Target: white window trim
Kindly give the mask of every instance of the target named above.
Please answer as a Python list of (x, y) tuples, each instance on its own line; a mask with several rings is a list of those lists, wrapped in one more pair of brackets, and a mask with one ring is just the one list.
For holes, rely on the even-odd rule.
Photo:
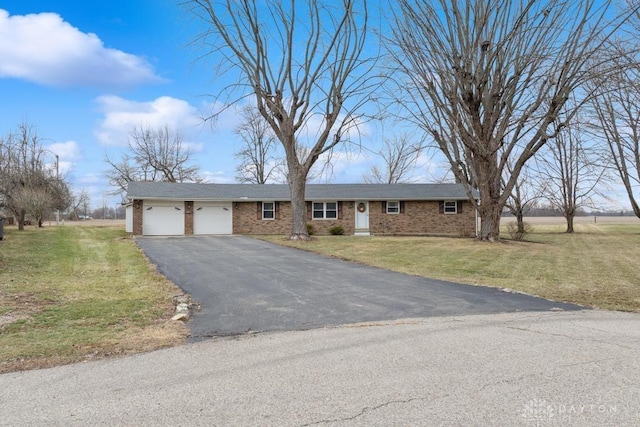
[[(457, 210), (457, 206), (458, 202), (456, 201), (444, 201), (443, 210), (445, 215), (454, 215), (458, 213)], [(453, 211), (447, 211), (447, 204), (453, 204)]]
[[(400, 214), (400, 201), (393, 200), (391, 201), (387, 201), (386, 204), (386, 212), (387, 214), (396, 215)], [(390, 211), (390, 205), (391, 203), (395, 203), (396, 205), (396, 211)]]
[[(338, 202), (336, 201), (331, 201), (323, 202), (315, 201), (313, 202), (312, 203), (312, 220), (337, 220), (338, 218)], [(327, 215), (327, 204), (329, 204), (330, 203), (334, 203), (336, 207), (335, 210), (336, 216), (333, 218), (328, 218)], [(315, 212), (319, 212), (320, 211), (315, 209), (315, 204), (320, 204), (320, 202), (323, 206), (322, 212), (324, 217), (320, 218), (316, 218), (315, 216)], [(333, 209), (330, 211), (334, 211)]]
[[(262, 202), (262, 220), (275, 220), (275, 202), (266, 202)], [(274, 213), (272, 214), (274, 215), (270, 218), (265, 217), (265, 213), (266, 211)], [(267, 204), (269, 203), (272, 205), (272, 209), (270, 210), (266, 210), (265, 208), (265, 204)]]

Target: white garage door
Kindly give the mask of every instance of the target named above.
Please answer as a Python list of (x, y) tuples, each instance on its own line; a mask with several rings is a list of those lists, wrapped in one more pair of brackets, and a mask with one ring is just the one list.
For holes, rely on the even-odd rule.
[(163, 202), (145, 201), (143, 207), (143, 235), (184, 235), (185, 231), (184, 214), (184, 202)]
[(233, 227), (232, 222), (232, 206), (231, 202), (194, 202), (194, 234), (199, 235), (225, 235), (232, 234)]

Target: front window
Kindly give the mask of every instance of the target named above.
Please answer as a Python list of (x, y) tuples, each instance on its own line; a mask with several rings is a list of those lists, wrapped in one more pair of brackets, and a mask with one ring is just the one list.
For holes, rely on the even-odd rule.
[(444, 204), (444, 213), (447, 214), (456, 214), (457, 212), (457, 202), (455, 201), (445, 201)]
[(335, 219), (338, 217), (337, 213), (337, 202), (313, 202), (313, 219)]
[(275, 217), (275, 203), (273, 202), (263, 202), (262, 209), (262, 218), (266, 220), (269, 219), (274, 219)]
[(388, 201), (386, 205), (386, 213), (389, 214), (399, 214), (400, 212), (399, 202), (397, 201)]

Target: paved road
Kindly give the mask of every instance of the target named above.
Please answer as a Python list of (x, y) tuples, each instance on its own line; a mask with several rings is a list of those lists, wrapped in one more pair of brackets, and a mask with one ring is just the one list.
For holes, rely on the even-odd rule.
[(99, 361), (44, 370), (0, 375), (0, 426), (122, 426), (209, 425), (230, 426), (494, 426), (640, 426), (640, 315), (634, 314), (588, 311), (520, 313), (415, 319), (303, 331), (280, 332), (215, 339), (122, 359)]
[(185, 238), (138, 238), (137, 243), (164, 274), (202, 304), (202, 310), (196, 313), (189, 324), (194, 338), (257, 332), (287, 330), (300, 330), (351, 323), (421, 317), (482, 314), (525, 311), (576, 310), (580, 307), (485, 287), (462, 285), (391, 272), (285, 247), (241, 236)]

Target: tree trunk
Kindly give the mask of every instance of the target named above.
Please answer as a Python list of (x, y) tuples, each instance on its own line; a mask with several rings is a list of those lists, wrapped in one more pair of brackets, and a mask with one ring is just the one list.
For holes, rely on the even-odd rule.
[(20, 231), (24, 231), (25, 219), (26, 215), (26, 211), (23, 209), (22, 208), (19, 212), (17, 220), (18, 224), (18, 230)]
[(573, 214), (569, 214), (564, 218), (566, 218), (567, 226), (566, 233), (574, 233), (574, 216)]
[(498, 162), (497, 155), (497, 151), (495, 151), (485, 156), (478, 156), (474, 161), (474, 167), (477, 178), (478, 191), (480, 198), (480, 205), (478, 211), (481, 220), (480, 235), (476, 238), (482, 241), (495, 242), (500, 241), (500, 223), (502, 212), (506, 203), (507, 199), (504, 195), (510, 193), (511, 189), (507, 189), (506, 193), (503, 194), (502, 181), (497, 166)]
[[(477, 238), (483, 241), (495, 242), (500, 240), (500, 220), (503, 206), (498, 204), (496, 201), (490, 201), (485, 205), (480, 207), (479, 212), (480, 219), (481, 221), (480, 234)], [(485, 203), (483, 200), (481, 203)]]
[(516, 215), (517, 225), (517, 230), (519, 234), (523, 234), (525, 233), (524, 220), (524, 216), (523, 211), (520, 207), (517, 211)]
[(292, 213), (292, 232), (290, 236), (290, 240), (309, 240), (309, 234), (307, 228), (307, 213), (305, 196), (306, 176), (302, 167), (289, 168), (289, 184), (291, 197)]

